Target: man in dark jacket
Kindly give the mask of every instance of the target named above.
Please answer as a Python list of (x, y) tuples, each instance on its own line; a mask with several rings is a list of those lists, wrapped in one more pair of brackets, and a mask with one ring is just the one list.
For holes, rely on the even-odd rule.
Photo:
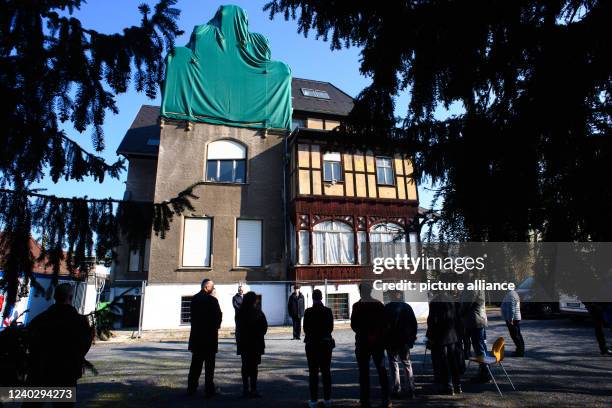
[(192, 395), (196, 392), (203, 365), (205, 370), (205, 394), (208, 398), (212, 397), (217, 393), (213, 382), (214, 374), (216, 353), (218, 352), (218, 331), (220, 327), (222, 319), (222, 313), (217, 299), (212, 294), (214, 287), (214, 282), (206, 278), (202, 283), (200, 292), (193, 296), (191, 303), (191, 329), (188, 348), (192, 353), (192, 359), (188, 377), (188, 394)]
[(233, 296), (232, 300), (232, 304), (235, 312), (235, 322), (237, 322), (237, 316), (243, 301), (243, 294), (244, 290), (242, 285), (239, 285), (238, 288), (237, 293)]
[(43, 386), (76, 387), (77, 380), (82, 376), (83, 363), (93, 340), (93, 332), (86, 317), (78, 313), (72, 304), (74, 291), (72, 286), (66, 282), (56, 287), (54, 293), (55, 303), (44, 312), (34, 318), (28, 327), (30, 342), (30, 353), (28, 382), (29, 386)]
[(386, 348), (393, 381), (392, 392), (398, 396), (401, 392), (401, 385), (399, 364), (402, 363), (407, 382), (406, 387), (409, 398), (414, 398), (415, 387), (414, 378), (410, 357), (410, 350), (413, 346), (416, 339), (417, 329), (417, 321), (413, 310), (410, 305), (403, 301), (402, 296), (402, 292), (394, 290), (391, 294), (392, 301), (385, 306), (384, 310), (385, 314), (386, 334)]
[(288, 313), (292, 320), (293, 326), (293, 339), (300, 340), (301, 332), (301, 320), (304, 315), (305, 305), (304, 301), (304, 297), (302, 293), (300, 293), (300, 288), (298, 285), (294, 285), (294, 291), (289, 297), (287, 308), (288, 309)]
[(242, 304), (243, 300), (243, 286), (239, 284), (237, 293), (233, 296), (232, 300), (232, 304), (235, 312), (235, 333), (236, 343), (238, 344), (239, 340), (238, 315), (238, 313)]
[(362, 283), (360, 287), (361, 299), (353, 305), (351, 317), (351, 327), (355, 334), (356, 345), (355, 352), (359, 370), (360, 400), (362, 406), (370, 406), (369, 362), (371, 357), (378, 373), (383, 407), (391, 407), (392, 405), (389, 399), (389, 390), (387, 372), (383, 363), (385, 340), (385, 319), (384, 306), (380, 301), (373, 299), (371, 295), (372, 287), (367, 283)]
[(265, 351), (265, 335), (268, 329), (268, 325), (266, 317), (257, 304), (257, 295), (253, 292), (248, 292), (245, 297), (237, 316), (237, 322), (240, 332), (240, 336), (237, 345), (237, 354), (241, 356), (242, 365), (241, 370), (243, 385), (243, 396), (248, 397), (257, 398), (261, 397), (257, 390), (258, 365), (261, 363), (261, 357)]
[(457, 326), (456, 319), (457, 315), (455, 303), (446, 293), (442, 293), (435, 296), (431, 301), (429, 307), (429, 313), (427, 321), (427, 339), (431, 348), (432, 358), (436, 363), (434, 370), (438, 371), (438, 375), (441, 379), (442, 384), (446, 387), (445, 391), (451, 395), (462, 393), (460, 378), (461, 373), (459, 364), (462, 357), (458, 345), (459, 341), (459, 337), (456, 330)]
[(317, 406), (318, 394), (318, 384), (319, 370), (322, 378), (324, 402), (326, 407), (331, 406), (331, 374), (330, 370), (331, 364), (332, 350), (334, 346), (334, 341), (331, 334), (333, 330), (333, 314), (330, 308), (324, 306), (322, 302), (322, 292), (318, 289), (313, 290), (313, 306), (307, 309), (304, 316), (305, 348), (309, 371), (309, 382), (310, 396), (309, 407), (313, 408)]

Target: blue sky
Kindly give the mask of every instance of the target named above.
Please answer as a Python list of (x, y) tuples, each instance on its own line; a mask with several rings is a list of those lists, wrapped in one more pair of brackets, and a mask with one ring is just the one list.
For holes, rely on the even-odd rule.
[[(293, 21), (285, 21), (280, 15), (271, 21), (262, 9), (266, 1), (253, 0), (245, 1), (236, 0), (231, 3), (246, 9), (249, 19), (250, 31), (260, 33), (266, 36), (270, 43), (273, 59), (283, 61), (291, 67), (293, 76), (330, 82), (354, 97), (369, 83), (369, 79), (359, 74), (359, 49), (353, 47), (339, 51), (331, 51), (328, 43), (315, 39), (312, 35), (307, 38), (297, 32), (297, 24)], [(144, 0), (115, 0), (109, 1), (91, 0), (75, 13), (85, 27), (106, 33), (119, 32), (125, 27), (138, 24), (140, 17), (137, 7)], [(102, 155), (109, 163), (117, 160), (116, 150), (124, 135), (142, 104), (159, 104), (159, 98), (152, 100), (133, 90), (117, 97), (118, 115), (108, 113), (104, 127), (106, 148)], [(102, 198), (107, 197), (122, 198), (127, 172), (124, 172), (120, 180), (108, 180), (100, 184), (87, 179), (83, 182), (62, 182), (55, 184), (45, 180), (38, 187), (47, 188), (47, 192), (61, 196), (87, 196), (91, 198)], [(179, 0), (176, 6), (182, 11), (178, 24), (185, 33), (175, 42), (179, 46), (186, 44), (194, 26), (205, 23), (212, 17), (219, 6), (228, 3), (214, 0)], [(70, 127), (65, 127), (67, 134), (88, 150), (93, 151), (89, 131), (80, 134)], [(406, 91), (397, 101), (397, 114), (403, 116), (406, 110), (409, 95)], [(423, 185), (419, 189), (422, 206), (428, 206), (432, 195)], [(150, 0), (144, 2), (154, 5), (156, 1)]]

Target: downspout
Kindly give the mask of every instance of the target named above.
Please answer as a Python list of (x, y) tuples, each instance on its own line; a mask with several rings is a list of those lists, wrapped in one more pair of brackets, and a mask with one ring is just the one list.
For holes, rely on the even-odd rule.
[[(287, 179), (287, 167), (289, 162), (288, 157), (288, 143), (289, 139), (293, 136), (297, 128), (291, 131), (290, 134), (284, 137), (283, 168), (283, 186), (282, 190), (283, 198), (283, 213), (284, 245), (283, 254), (286, 264), (287, 270), (290, 263), (288, 247), (290, 241), (288, 238), (288, 234), (287, 221), (288, 217), (287, 210), (287, 193), (286, 189)], [(289, 291), (286, 286), (285, 293), (285, 301), (284, 305), (287, 305), (289, 298)], [(287, 310), (285, 306), (285, 321), (288, 322), (287, 315)]]

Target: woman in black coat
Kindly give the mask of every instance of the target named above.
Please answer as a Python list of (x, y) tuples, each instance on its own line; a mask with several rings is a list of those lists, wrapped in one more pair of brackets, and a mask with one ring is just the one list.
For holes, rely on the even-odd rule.
[(257, 382), (258, 366), (261, 362), (261, 355), (264, 354), (265, 346), (265, 342), (264, 337), (267, 331), (268, 326), (266, 318), (264, 314), (256, 304), (257, 298), (255, 292), (249, 292), (244, 295), (242, 304), (236, 317), (238, 329), (240, 333), (237, 344), (237, 354), (241, 356), (242, 364), (243, 395), (246, 397), (261, 397), (257, 390)]

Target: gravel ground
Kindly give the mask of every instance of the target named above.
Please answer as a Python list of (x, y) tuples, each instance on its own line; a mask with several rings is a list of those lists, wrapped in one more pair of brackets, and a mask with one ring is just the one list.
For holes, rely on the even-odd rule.
[[(97, 343), (87, 356), (99, 371), (99, 375), (87, 374), (80, 382), (78, 393), (79, 406), (114, 406), (261, 407), (304, 407), (308, 395), (307, 374), (303, 343), (289, 339), (289, 331), (266, 336), (267, 354), (263, 357), (259, 372), (259, 389), (263, 396), (262, 400), (241, 399), (240, 363), (232, 339), (221, 339), (215, 379), (223, 394), (211, 400), (205, 400), (201, 391), (194, 397), (187, 397), (185, 392), (190, 356), (184, 341), (161, 342)], [(586, 406), (612, 406), (612, 357), (600, 357), (591, 326), (559, 318), (551, 320), (527, 320), (522, 323), (527, 349), (525, 358), (507, 358), (504, 365), (518, 390), (514, 392), (503, 376), (497, 375), (504, 397), (500, 397), (492, 384), (477, 385), (464, 382), (464, 395), (454, 397), (436, 395), (436, 389), (431, 384), (432, 378), (429, 354), (424, 368), (423, 361), (425, 324), (419, 324), (419, 341), (411, 353), (416, 376), (418, 397), (414, 401), (394, 400), (394, 406), (403, 407), (420, 405), (457, 407), (492, 406)], [(334, 407), (358, 407), (357, 369), (353, 352), (353, 333), (345, 328), (334, 332), (337, 346), (334, 352), (332, 366)], [(499, 317), (491, 316), (488, 332), (489, 346), (499, 336), (509, 337), (505, 326)], [(476, 374), (476, 368), (473, 364), (465, 376)], [(373, 402), (378, 401), (379, 394), (373, 390)], [(378, 385), (372, 369), (372, 385)], [(508, 351), (514, 350), (511, 344)]]

